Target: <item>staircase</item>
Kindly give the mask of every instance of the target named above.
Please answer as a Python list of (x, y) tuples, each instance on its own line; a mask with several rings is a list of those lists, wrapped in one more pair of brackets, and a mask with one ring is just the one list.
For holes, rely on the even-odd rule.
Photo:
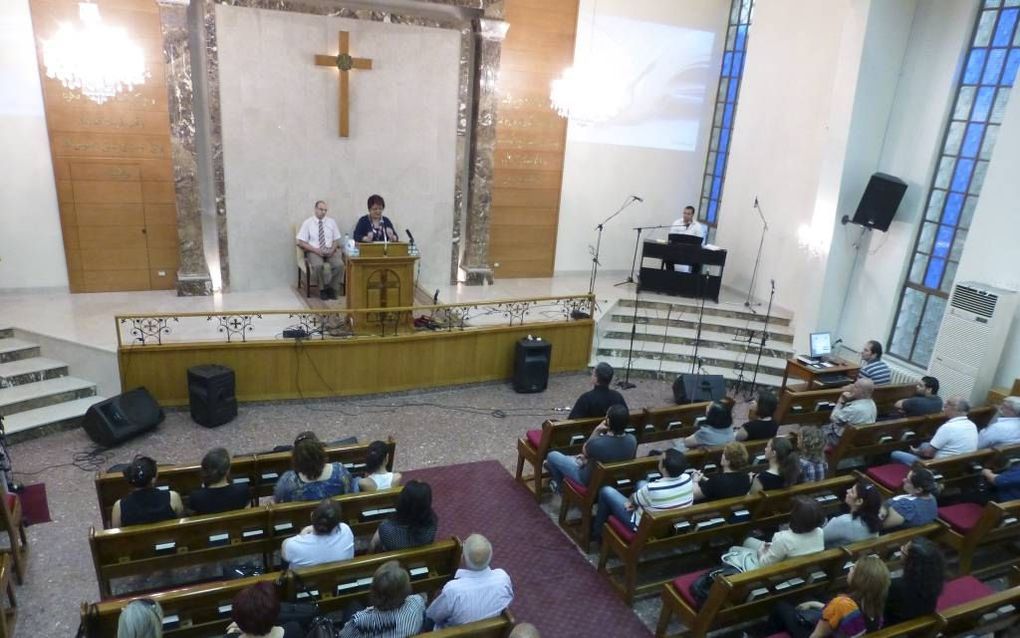
[(70, 376), (67, 364), (60, 361), (42, 356), (39, 345), (15, 337), (13, 329), (0, 329), (0, 411), (8, 438), (12, 442), (78, 426), (89, 406), (105, 399), (97, 394), (96, 384), (90, 381)]
[[(696, 300), (682, 299), (659, 300), (620, 299), (599, 321), (594, 360), (609, 362), (616, 370), (616, 379), (623, 379), (627, 365), (632, 327), (636, 325), (631, 373), (639, 376), (674, 377), (679, 374), (692, 372), (700, 306)], [(697, 356), (701, 361), (701, 373), (722, 375), (730, 384), (736, 384), (742, 379), (749, 388), (758, 356), (758, 349), (765, 326), (763, 310), (757, 314), (745, 309), (707, 303), (704, 308), (703, 320)], [(792, 317), (774, 314), (770, 319), (757, 377), (758, 386), (778, 388), (781, 384), (787, 358), (794, 355)]]

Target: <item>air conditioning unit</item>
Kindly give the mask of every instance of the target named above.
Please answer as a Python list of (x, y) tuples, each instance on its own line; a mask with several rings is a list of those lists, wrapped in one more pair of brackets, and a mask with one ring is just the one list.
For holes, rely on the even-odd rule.
[(945, 312), (928, 369), (928, 374), (939, 379), (941, 396), (961, 395), (976, 405), (984, 402), (987, 392), (991, 388), (1005, 342), (1018, 305), (1018, 293), (973, 282), (962, 282), (954, 285), (948, 306)]

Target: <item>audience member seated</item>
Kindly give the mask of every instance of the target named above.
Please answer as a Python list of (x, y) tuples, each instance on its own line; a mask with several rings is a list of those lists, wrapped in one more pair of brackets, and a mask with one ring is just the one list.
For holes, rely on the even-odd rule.
[(365, 477), (358, 479), (359, 490), (363, 492), (368, 491), (383, 490), (399, 486), (402, 478), (400, 473), (386, 471), (385, 466), (389, 451), (388, 445), (382, 441), (374, 441), (368, 446), (365, 464)]
[(674, 445), (680, 451), (687, 449), (702, 447), (721, 446), (734, 440), (735, 434), (732, 424), (732, 417), (730, 407), (720, 401), (713, 401), (706, 407), (705, 418), (700, 424), (695, 433), (685, 438), (677, 440)]
[(824, 545), (822, 526), (825, 522), (825, 516), (820, 506), (813, 498), (797, 497), (792, 500), (789, 528), (775, 533), (769, 543), (752, 537), (745, 540), (741, 546), (732, 546), (723, 557), (723, 562), (745, 572), (774, 564), (787, 559), (823, 551)]
[(915, 386), (916, 392), (915, 396), (897, 401), (894, 406), (899, 416), (907, 417), (924, 416), (941, 412), (943, 408), (942, 398), (938, 396), (940, 385), (937, 378), (930, 376), (923, 376)]
[(751, 477), (746, 470), (748, 463), (748, 453), (746, 448), (742, 443), (734, 441), (725, 445), (721, 457), (721, 472), (710, 473), (706, 475), (697, 470), (692, 473), (694, 496), (695, 500), (711, 501), (742, 496), (748, 493), (751, 487)]
[(437, 528), (437, 517), (432, 508), (432, 493), (430, 484), (416, 480), (411, 480), (403, 487), (397, 501), (395, 515), (380, 524), (371, 542), (372, 551), (390, 551), (426, 545), (434, 542)]
[(882, 529), (882, 522), (879, 517), (882, 501), (879, 491), (873, 484), (860, 478), (856, 483), (846, 491), (845, 502), (851, 512), (832, 517), (825, 525), (823, 529), (825, 548), (831, 548), (851, 544), (858, 541), (876, 537)]
[(307, 526), (298, 534), (284, 540), (281, 549), (281, 557), (291, 568), (308, 566), (351, 559), (354, 555), (354, 536), (350, 527), (341, 521), (341, 507), (338, 502), (330, 499), (323, 499), (311, 514), (311, 525)]
[(189, 509), (197, 514), (205, 514), (218, 513), (247, 507), (251, 501), (249, 485), (243, 484), (233, 484), (230, 477), (231, 458), (226, 448), (218, 447), (206, 453), (201, 464), (203, 487), (195, 490), (189, 496)]
[(558, 493), (560, 484), (564, 478), (569, 478), (583, 485), (587, 485), (595, 461), (606, 463), (633, 459), (637, 448), (637, 441), (634, 435), (625, 432), (629, 418), (629, 412), (625, 405), (613, 405), (608, 410), (605, 419), (594, 430), (583, 446), (581, 455), (569, 456), (555, 450), (550, 452), (545, 462), (550, 474), (550, 487), (554, 493)]
[(801, 482), (814, 482), (824, 480), (828, 472), (828, 462), (825, 455), (826, 441), (820, 427), (807, 426), (800, 429), (798, 436), (799, 460), (801, 471)]
[(830, 416), (830, 423), (824, 426), (827, 443), (832, 446), (837, 445), (844, 429), (848, 425), (858, 425), (874, 423), (877, 418), (877, 407), (872, 398), (875, 384), (871, 379), (861, 376), (852, 384), (846, 387), (837, 400)]
[(163, 634), (162, 630), (164, 614), (159, 604), (151, 599), (138, 599), (127, 604), (121, 611), (118, 619), (117, 638), (162, 638)]
[(618, 391), (611, 389), (610, 385), (614, 375), (614, 369), (609, 363), (601, 362), (593, 368), (592, 375), (593, 388), (580, 396), (576, 401), (568, 416), (569, 419), (595, 418), (605, 415), (611, 406), (620, 405), (627, 409), (626, 400)]
[(136, 456), (133, 460), (123, 471), (124, 478), (135, 488), (113, 505), (111, 517), (113, 527), (117, 527), (151, 523), (174, 519), (183, 515), (184, 509), (180, 495), (176, 491), (156, 489), (155, 484), (158, 473), (157, 463), (148, 456)]
[(231, 612), (232, 623), (228, 626), (226, 638), (302, 638), (305, 633), (297, 622), (288, 622), (283, 626), (276, 625), (280, 612), (280, 601), (274, 584), (270, 582), (259, 582), (238, 592), (233, 598)]
[(503, 569), (491, 569), (492, 547), (488, 540), (480, 534), (472, 534), (463, 543), (463, 560), (464, 568), (458, 569), (453, 580), (448, 581), (426, 610), (427, 619), (433, 622), (436, 629), (464, 624), (497, 616), (513, 602), (514, 594), (510, 578)]
[(978, 447), (982, 449), (997, 446), (1004, 446), (1020, 444), (1020, 397), (1010, 396), (1004, 399), (992, 421), (978, 433)]
[(835, 595), (826, 605), (816, 601), (808, 601), (795, 607), (787, 601), (781, 601), (775, 606), (770, 616), (770, 623), (775, 629), (787, 632), (791, 638), (820, 638), (831, 636), (838, 638), (854, 638), (880, 629), (883, 625), (883, 613), (890, 584), (890, 574), (887, 567), (880, 557), (872, 555), (860, 558), (851, 568), (847, 577), (848, 593)]
[(874, 340), (869, 340), (862, 348), (860, 354), (862, 364), (859, 371), (859, 376), (869, 379), (876, 385), (888, 385), (891, 381), (891, 371), (886, 363), (881, 360), (883, 353), (883, 349), (881, 343)]
[(342, 463), (338, 462), (326, 464), (325, 448), (313, 432), (303, 432), (296, 438), (292, 452), (292, 469), (284, 473), (279, 479), (274, 490), (274, 501), (278, 503), (296, 501), (320, 500), (329, 497), (358, 491), (358, 484)]
[(970, 407), (968, 400), (958, 396), (953, 396), (945, 401), (944, 412), (949, 419), (937, 429), (931, 441), (916, 447), (911, 445), (910, 452), (899, 450), (892, 451), (890, 456), (893, 461), (907, 465), (911, 465), (923, 458), (943, 458), (976, 451), (978, 447), (978, 437), (977, 426), (967, 417)]
[(772, 490), (790, 487), (800, 482), (801, 474), (799, 455), (796, 451), (792, 442), (787, 437), (775, 437), (766, 444), (765, 453), (768, 464), (768, 468), (754, 475), (749, 493), (755, 494), (765, 490)]
[(650, 482), (639, 481), (633, 494), (628, 498), (612, 486), (603, 486), (599, 493), (596, 515), (593, 523), (592, 538), (597, 541), (601, 536), (602, 527), (611, 514), (623, 523), (636, 530), (643, 511), (658, 512), (690, 506), (694, 499), (692, 476), (687, 473), (688, 463), (683, 453), (674, 449), (667, 449), (659, 462), (659, 470), (662, 476)]
[(938, 506), (936, 496), (937, 488), (933, 472), (919, 464), (915, 464), (904, 479), (903, 487), (906, 494), (896, 496), (888, 500), (879, 512), (883, 522), (883, 529), (887, 530), (902, 527), (914, 527), (928, 524), (936, 520)]
[(990, 469), (986, 468), (982, 470), (982, 475), (989, 485), (991, 489), (989, 495), (990, 499), (996, 502), (1004, 502), (1020, 499), (1020, 463), (1009, 467), (997, 474)]
[(938, 599), (943, 589), (945, 574), (945, 566), (942, 551), (937, 544), (926, 538), (920, 537), (907, 542), (900, 548), (904, 559), (902, 575), (891, 582), (885, 608), (885, 620), (887, 625), (893, 625), (935, 612)]
[(778, 432), (779, 423), (773, 418), (778, 406), (778, 399), (773, 392), (766, 390), (761, 390), (754, 401), (750, 402), (748, 415), (750, 420), (734, 430), (736, 441), (757, 440), (765, 440), (775, 437)]
[(371, 585), (370, 596), (371, 606), (354, 614), (344, 625), (342, 631), (338, 634), (338, 638), (405, 638), (416, 635), (422, 630), (425, 608), (425, 600), (422, 595), (412, 594), (409, 572), (396, 560), (383, 563), (374, 573)]

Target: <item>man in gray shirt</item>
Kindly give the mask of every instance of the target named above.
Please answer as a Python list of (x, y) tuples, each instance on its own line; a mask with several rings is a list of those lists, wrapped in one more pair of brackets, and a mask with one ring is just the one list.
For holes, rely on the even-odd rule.
[(910, 398), (898, 400), (895, 404), (895, 408), (898, 413), (906, 417), (921, 416), (940, 413), (943, 408), (943, 401), (938, 395), (940, 385), (937, 378), (930, 376), (923, 376), (916, 386), (916, 395)]
[(1011, 396), (1004, 399), (992, 421), (983, 429), (979, 431), (978, 447), (983, 449), (995, 446), (1010, 445), (1020, 443), (1020, 397)]
[(587, 485), (595, 462), (610, 462), (630, 460), (635, 457), (637, 445), (636, 437), (626, 432), (629, 419), (629, 411), (624, 405), (612, 405), (607, 412), (606, 419), (596, 427), (583, 446), (581, 455), (569, 456), (557, 451), (550, 452), (545, 462), (550, 474), (550, 487), (554, 493), (558, 493), (563, 479), (569, 478), (583, 485)]
[(844, 429), (848, 425), (873, 424), (877, 418), (877, 409), (872, 397), (874, 389), (874, 382), (866, 377), (859, 377), (854, 383), (846, 387), (840, 396), (830, 416), (830, 423), (823, 427), (828, 444), (834, 446), (838, 443)]

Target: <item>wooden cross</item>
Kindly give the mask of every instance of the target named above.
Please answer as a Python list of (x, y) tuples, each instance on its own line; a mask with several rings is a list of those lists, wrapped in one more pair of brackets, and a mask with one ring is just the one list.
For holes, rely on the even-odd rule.
[(353, 69), (372, 70), (372, 59), (354, 58), (349, 54), (349, 31), (338, 31), (339, 53), (335, 56), (315, 54), (315, 66), (333, 67), (339, 69), (339, 137), (344, 138), (349, 136), (349, 71)]

